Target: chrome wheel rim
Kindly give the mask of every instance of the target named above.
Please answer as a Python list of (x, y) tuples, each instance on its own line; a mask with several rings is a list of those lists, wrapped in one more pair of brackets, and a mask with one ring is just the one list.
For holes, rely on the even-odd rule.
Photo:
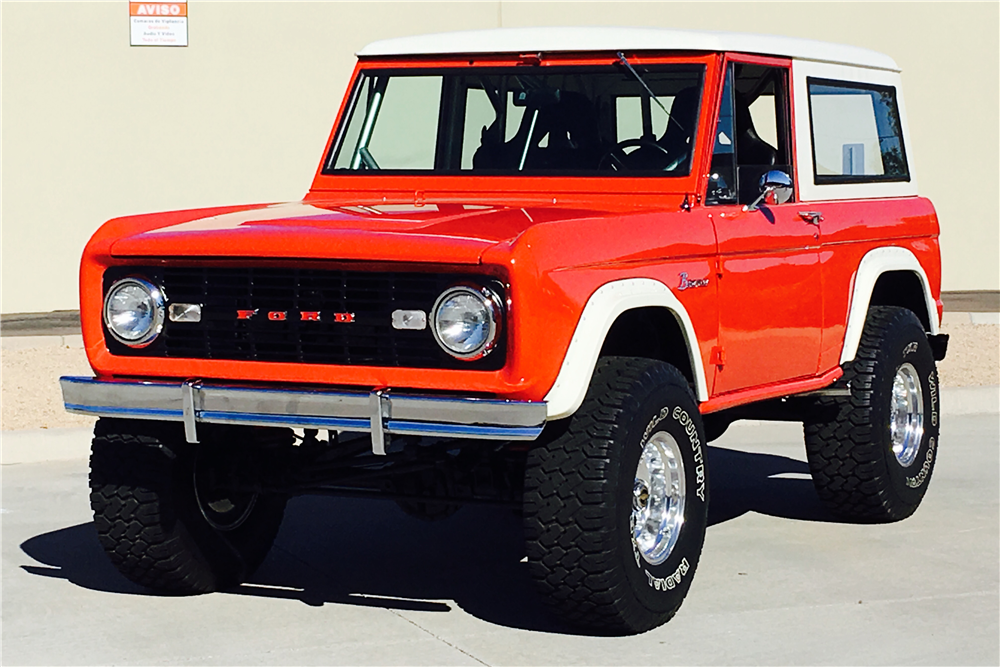
[(890, 421), (890, 435), (893, 453), (897, 461), (904, 467), (910, 466), (916, 458), (924, 433), (924, 415), (921, 384), (916, 370), (912, 364), (905, 363), (897, 371), (893, 382)]
[(657, 432), (649, 438), (642, 451), (636, 471), (633, 489), (631, 521), (634, 547), (644, 560), (652, 565), (660, 564), (668, 558), (678, 539), (684, 520), (685, 498), (685, 482), (684, 465), (679, 445), (671, 435), (665, 432)]

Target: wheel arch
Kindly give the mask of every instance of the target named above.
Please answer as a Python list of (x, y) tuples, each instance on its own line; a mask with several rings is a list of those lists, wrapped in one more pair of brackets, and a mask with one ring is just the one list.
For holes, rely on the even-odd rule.
[[(656, 280), (645, 278), (634, 278), (607, 283), (595, 291), (588, 300), (579, 319), (556, 380), (545, 398), (549, 421), (571, 416), (582, 404), (600, 354), (629, 354), (654, 358), (673, 363), (693, 384), (697, 400), (708, 400), (708, 389), (704, 368), (698, 354), (698, 340), (687, 311), (667, 286)], [(643, 320), (667, 326), (669, 342), (683, 342), (683, 351), (671, 345), (639, 344), (631, 346), (622, 332), (631, 324)]]
[(644, 306), (630, 309), (620, 314), (609, 329), (598, 357), (613, 356), (640, 357), (669, 363), (680, 371), (693, 387), (697, 381), (693, 368), (683, 327), (673, 311), (663, 306)]
[(850, 305), (840, 363), (845, 363), (854, 359), (857, 352), (868, 311), (871, 306), (897, 306), (913, 310), (930, 335), (939, 334), (939, 323), (933, 294), (925, 271), (911, 250), (900, 247), (882, 247), (871, 250), (864, 255), (854, 276)]

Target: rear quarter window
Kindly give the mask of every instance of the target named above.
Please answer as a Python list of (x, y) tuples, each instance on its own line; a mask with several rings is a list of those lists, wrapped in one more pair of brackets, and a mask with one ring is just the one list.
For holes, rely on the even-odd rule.
[(814, 177), (816, 184), (909, 181), (909, 174), (894, 87), (813, 78), (807, 78), (812, 136)]

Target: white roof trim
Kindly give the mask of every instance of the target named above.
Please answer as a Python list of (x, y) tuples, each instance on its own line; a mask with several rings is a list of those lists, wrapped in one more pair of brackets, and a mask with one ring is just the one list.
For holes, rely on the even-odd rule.
[(660, 51), (681, 50), (718, 52), (723, 51), (751, 53), (899, 71), (893, 58), (878, 52), (858, 47), (780, 36), (739, 33), (643, 28), (581, 27), (533, 27), (529, 28), (505, 28), (403, 37), (373, 42), (357, 53), (359, 57), (378, 56), (495, 53), (517, 53), (599, 51)]

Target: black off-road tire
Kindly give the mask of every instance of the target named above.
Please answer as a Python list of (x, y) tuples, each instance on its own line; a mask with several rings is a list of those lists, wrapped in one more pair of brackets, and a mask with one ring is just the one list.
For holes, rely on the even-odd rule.
[[(939, 387), (935, 363), (923, 326), (913, 312), (899, 307), (872, 307), (869, 311), (856, 358), (845, 365), (844, 381), (850, 388), (850, 397), (821, 398), (809, 413), (804, 426), (807, 455), (814, 483), (821, 499), (828, 509), (840, 518), (854, 522), (877, 523), (898, 521), (914, 513), (926, 492), (937, 455), (940, 423)], [(893, 385), (897, 373), (905, 364), (916, 370), (923, 401), (923, 436), (912, 462), (904, 467), (893, 453), (890, 426)]]
[(265, 558), (279, 530), (287, 498), (276, 495), (257, 495), (240, 516), (246, 518), (224, 531), (208, 522), (195, 492), (194, 467), (201, 448), (213, 446), (207, 443), (189, 445), (185, 440), (182, 426), (178, 423), (101, 418), (96, 424), (91, 456), (90, 499), (99, 540), (115, 567), (128, 579), (161, 594), (189, 594), (211, 592), (236, 585), (252, 574)]
[[(601, 634), (629, 634), (643, 632), (667, 622), (678, 610), (692, 582), (703, 544), (707, 522), (708, 495), (704, 429), (697, 404), (685, 378), (677, 369), (662, 362), (628, 357), (606, 357), (599, 359), (586, 398), (560, 436), (529, 451), (525, 479), (524, 511), (527, 559), (531, 573), (546, 600), (558, 615), (575, 626)], [(680, 449), (686, 487), (684, 521), (677, 540), (665, 561), (652, 566), (639, 552), (633, 539), (631, 522), (636, 471), (642, 450), (651, 436), (661, 432), (669, 433)]]

